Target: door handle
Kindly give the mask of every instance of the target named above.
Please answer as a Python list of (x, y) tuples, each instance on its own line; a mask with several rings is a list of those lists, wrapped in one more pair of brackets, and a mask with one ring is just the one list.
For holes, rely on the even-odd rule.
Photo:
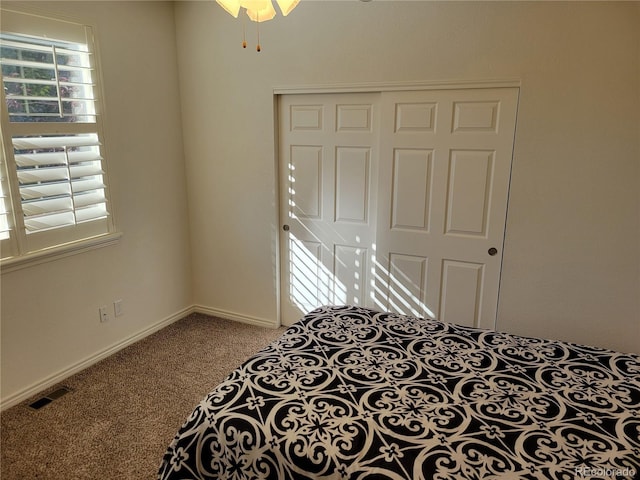
[(282, 227), (284, 231), (289, 231), (290, 229), (289, 225), (285, 224), (286, 225), (282, 225), (284, 226)]
[(498, 250), (494, 247), (492, 247), (488, 249), (488, 254), (491, 256), (495, 256), (498, 252)]

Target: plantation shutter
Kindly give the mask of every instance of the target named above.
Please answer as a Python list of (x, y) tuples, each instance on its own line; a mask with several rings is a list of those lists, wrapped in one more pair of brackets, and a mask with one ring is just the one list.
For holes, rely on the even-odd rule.
[(100, 143), (96, 134), (30, 137), (16, 137), (12, 139), (25, 227), (28, 233), (54, 228), (69, 226), (88, 221), (105, 218), (108, 214), (103, 179), (102, 160), (99, 149)]
[(6, 240), (10, 238), (9, 209), (10, 202), (7, 196), (8, 190), (6, 184), (4, 157), (0, 151), (0, 240)]
[[(21, 250), (27, 252), (108, 233), (113, 229), (110, 217), (101, 128), (96, 99), (97, 79), (91, 46), (91, 28), (76, 24), (20, 14), (12, 11), (8, 21), (15, 29), (4, 28), (0, 35), (0, 56), (6, 113), (3, 117), (3, 131), (8, 179), (12, 186), (12, 197), (7, 197), (5, 187), (0, 208), (0, 235), (9, 235), (7, 210), (12, 206), (16, 220), (16, 226), (25, 245)], [(25, 35), (20, 29), (30, 26)], [(72, 41), (64, 40), (66, 31)]]

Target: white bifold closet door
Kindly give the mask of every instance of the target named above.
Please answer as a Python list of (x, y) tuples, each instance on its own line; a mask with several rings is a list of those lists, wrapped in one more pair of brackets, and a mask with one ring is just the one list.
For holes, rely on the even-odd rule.
[(495, 328), (518, 93), (518, 88), (394, 91), (367, 93), (284, 95), (279, 96), (279, 150), (281, 221), (281, 300), (282, 324), (289, 325), (313, 308), (325, 304), (353, 304), (486, 328)]

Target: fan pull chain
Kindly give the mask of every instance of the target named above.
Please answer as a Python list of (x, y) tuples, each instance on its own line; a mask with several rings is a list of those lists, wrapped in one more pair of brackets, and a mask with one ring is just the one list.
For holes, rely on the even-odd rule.
[(260, 30), (259, 26), (260, 24), (259, 13), (256, 14), (257, 23), (256, 21), (257, 27), (257, 45), (256, 49), (258, 53), (259, 52), (261, 51), (260, 40)]
[[(260, 13), (256, 12), (256, 22), (257, 36), (257, 40), (256, 51), (261, 53), (260, 36), (260, 25), (259, 14)], [(247, 48), (246, 33), (246, 19), (242, 15), (242, 48)]]
[(247, 48), (246, 35), (246, 30), (245, 25), (246, 21), (243, 15), (242, 20), (243, 38), (242, 47), (246, 49)]

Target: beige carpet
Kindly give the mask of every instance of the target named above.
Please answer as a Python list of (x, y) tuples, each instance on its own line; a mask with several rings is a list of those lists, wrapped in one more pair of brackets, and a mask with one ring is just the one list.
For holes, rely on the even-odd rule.
[[(269, 329), (193, 314), (100, 362), (24, 403), (1, 413), (1, 462), (0, 479), (5, 480), (49, 479), (54, 480), (95, 479), (154, 479), (166, 448), (195, 405), (218, 383), (247, 358), (281, 335), (284, 329)], [(26, 405), (62, 385), (69, 387), (72, 391), (37, 411)]]

